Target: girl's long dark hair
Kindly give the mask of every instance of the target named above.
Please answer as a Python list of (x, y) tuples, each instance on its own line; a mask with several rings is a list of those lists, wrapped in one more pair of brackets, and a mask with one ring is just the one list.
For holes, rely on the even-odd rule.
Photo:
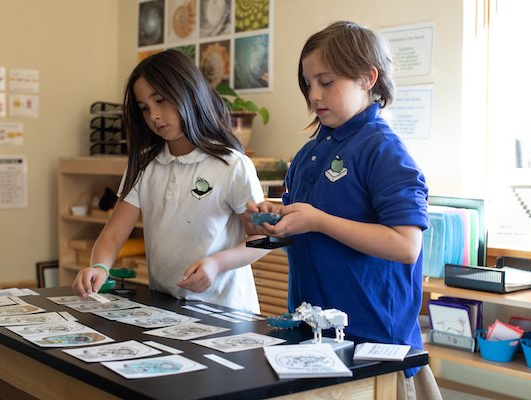
[(126, 176), (121, 195), (122, 199), (127, 195), (136, 182), (140, 174), (164, 147), (166, 141), (151, 131), (145, 121), (134, 95), (133, 88), (135, 82), (142, 77), (167, 101), (173, 105), (181, 117), (183, 134), (193, 145), (207, 153), (225, 162), (221, 156), (230, 154), (232, 148), (243, 153), (243, 149), (239, 141), (232, 131), (229, 112), (220, 96), (208, 83), (201, 72), (187, 56), (176, 50), (167, 50), (148, 57), (139, 63), (130, 75), (125, 89), (124, 102), (124, 121), (128, 144), (128, 164)]

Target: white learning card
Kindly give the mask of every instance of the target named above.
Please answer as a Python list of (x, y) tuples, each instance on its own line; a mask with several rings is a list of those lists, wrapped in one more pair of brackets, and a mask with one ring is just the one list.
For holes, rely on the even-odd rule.
[(356, 345), (355, 351), (353, 356), (354, 360), (360, 360), (399, 361), (403, 360), (412, 346), (406, 345), (375, 343), (366, 342)]
[(222, 327), (208, 325), (194, 322), (188, 322), (180, 324), (143, 332), (146, 334), (163, 337), (182, 340), (187, 340), (210, 335), (230, 330)]
[(116, 321), (123, 323), (129, 324), (137, 326), (144, 328), (159, 328), (168, 326), (181, 324), (198, 321), (199, 319), (176, 313), (166, 311), (153, 316), (137, 317), (132, 317), (119, 319)]
[(178, 355), (171, 355), (138, 360), (126, 361), (104, 362), (101, 364), (128, 379), (143, 378), (153, 377), (177, 374), (206, 369), (207, 367), (194, 361)]
[(42, 312), (46, 311), (45, 310), (37, 306), (25, 303), (25, 304), (10, 305), (6, 306), (0, 307), (0, 316), (21, 315), (32, 314)]
[(227, 353), (245, 350), (260, 348), (285, 342), (285, 340), (272, 337), (252, 332), (245, 333), (229, 336), (219, 337), (207, 339), (194, 340), (191, 342), (210, 348)]
[(73, 304), (68, 304), (67, 306), (77, 311), (82, 312), (106, 311), (113, 310), (118, 310), (138, 307), (141, 306), (140, 304), (129, 300), (120, 300), (112, 301), (108, 303), (100, 303), (94, 300), (90, 302)]
[(30, 336), (26, 337), (27, 340), (41, 347), (70, 347), (102, 344), (115, 341), (113, 339), (105, 335), (90, 328), (87, 327), (79, 332), (73, 333), (39, 336)]
[(337, 355), (331, 346), (327, 344), (299, 344), (297, 345), (284, 345), (264, 347), (264, 352), (267, 359), (270, 364), (280, 378), (308, 378), (323, 377), (352, 376), (352, 372), (345, 365)]
[(130, 340), (128, 341), (122, 342), (76, 349), (67, 349), (62, 351), (86, 362), (98, 362), (122, 360), (133, 359), (152, 356), (160, 354), (162, 352), (151, 347), (134, 340)]
[(78, 332), (82, 332), (86, 327), (78, 322), (62, 320), (63, 321), (40, 324), (27, 325), (23, 325), (7, 327), (8, 329), (17, 334), (24, 337), (33, 336), (39, 336), (63, 334), (72, 334)]
[(22, 315), (0, 316), (0, 326), (12, 326), (21, 325), (40, 324), (54, 322), (61, 322), (65, 320), (59, 313), (55, 312), (49, 312), (45, 313), (40, 313), (34, 314)]
[(466, 309), (449, 306), (445, 306), (433, 304), (429, 304), (429, 311), (433, 329), (442, 332), (469, 337), (472, 337), (471, 325), (468, 311)]

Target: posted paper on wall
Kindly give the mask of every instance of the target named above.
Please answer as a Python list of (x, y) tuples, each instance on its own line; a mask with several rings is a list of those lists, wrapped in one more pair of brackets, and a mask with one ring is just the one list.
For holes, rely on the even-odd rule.
[(37, 118), (39, 114), (39, 96), (35, 95), (15, 94), (9, 94), (9, 113), (10, 117), (24, 117)]
[(393, 75), (395, 78), (418, 77), (431, 75), (431, 70), (433, 47), (434, 26), (432, 22), (400, 26), (381, 30), (380, 32), (384, 38), (388, 43), (395, 68)]
[(0, 122), (0, 145), (4, 144), (17, 145), (23, 145), (23, 133), (24, 127), (22, 123), (4, 123)]
[(24, 208), (28, 206), (27, 199), (27, 165), (25, 156), (0, 156), (0, 208)]
[(395, 132), (404, 139), (429, 139), (431, 132), (434, 92), (433, 85), (420, 85), (418, 86), (398, 87), (395, 99), (392, 104), (385, 108), (381, 115), (387, 119)]

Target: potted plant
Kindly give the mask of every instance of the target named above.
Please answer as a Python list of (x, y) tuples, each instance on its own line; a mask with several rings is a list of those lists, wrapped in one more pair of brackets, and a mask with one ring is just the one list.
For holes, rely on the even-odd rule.
[(258, 107), (254, 102), (241, 98), (227, 83), (221, 83), (216, 87), (216, 91), (221, 95), (231, 114), (231, 119), (233, 130), (236, 135), (239, 139), (245, 149), (249, 143), (252, 131), (252, 125), (254, 117), (258, 114), (261, 118), (264, 125), (268, 124), (269, 118), (269, 112), (267, 108), (263, 107)]

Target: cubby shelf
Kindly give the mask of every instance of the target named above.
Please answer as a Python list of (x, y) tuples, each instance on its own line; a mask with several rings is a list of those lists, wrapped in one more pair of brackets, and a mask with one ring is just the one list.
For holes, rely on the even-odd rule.
[[(531, 370), (526, 363), (523, 354), (517, 353), (513, 361), (509, 362), (493, 362), (482, 358), (479, 352), (474, 353), (433, 344), (425, 344), (425, 347), (429, 354), (430, 359), (438, 359), (448, 361), (462, 365), (510, 376), (527, 380), (531, 380)], [(446, 286), (443, 279), (439, 278), (431, 278), (423, 283), (423, 290), (426, 295), (430, 295), (436, 298), (440, 295), (450, 296), (483, 301), (485, 303), (489, 303), (520, 308), (528, 310), (531, 309), (531, 290), (526, 290), (503, 294), (492, 293)]]

